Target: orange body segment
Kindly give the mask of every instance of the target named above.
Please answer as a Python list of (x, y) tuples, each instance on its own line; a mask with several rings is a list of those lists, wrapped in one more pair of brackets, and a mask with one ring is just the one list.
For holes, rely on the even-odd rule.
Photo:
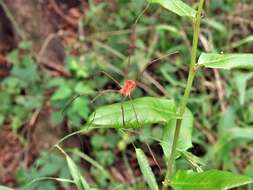
[(123, 87), (120, 89), (120, 94), (126, 97), (131, 95), (136, 86), (136, 82), (133, 80), (125, 80)]

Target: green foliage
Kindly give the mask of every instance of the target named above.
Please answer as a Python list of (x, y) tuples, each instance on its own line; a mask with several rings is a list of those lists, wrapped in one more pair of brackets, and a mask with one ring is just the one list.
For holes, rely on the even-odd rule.
[(198, 61), (198, 64), (208, 68), (215, 68), (226, 69), (243, 68), (251, 70), (253, 70), (253, 54), (224, 54), (206, 53), (202, 53)]
[[(91, 129), (100, 128), (115, 128), (120, 130), (92, 131), (90, 156), (95, 159), (98, 163), (90, 162), (91, 166), (89, 171), (97, 187), (104, 189), (132, 190), (147, 189), (144, 182), (137, 179), (135, 183), (130, 185), (115, 183), (103, 166), (110, 167), (116, 162), (121, 162), (121, 152), (131, 153), (128, 145), (132, 143), (147, 143), (152, 145), (157, 141), (162, 145), (164, 156), (166, 160), (170, 154), (175, 127), (177, 103), (182, 97), (182, 91), (186, 86), (185, 81), (190, 46), (188, 36), (192, 36), (190, 29), (192, 23), (177, 16), (187, 17), (194, 21), (196, 10), (179, 0), (148, 0), (149, 3), (160, 5), (164, 8), (175, 13), (168, 16), (167, 12), (159, 10), (154, 6), (149, 7), (139, 20), (135, 28), (134, 39), (129, 40), (130, 27), (142, 11), (146, 4), (145, 0), (135, 1), (122, 0), (113, 5), (109, 2), (96, 3), (91, 0), (84, 19), (80, 19), (80, 29), (85, 29), (85, 37), (80, 34), (80, 41), (75, 42), (74, 47), (66, 47), (67, 53), (65, 61), (65, 67), (71, 74), (70, 78), (56, 77), (51, 77), (48, 71), (38, 68), (36, 61), (30, 54), (31, 43), (27, 41), (22, 41), (15, 50), (9, 53), (7, 57), (12, 66), (9, 76), (0, 82), (0, 126), (10, 125), (16, 131), (27, 124), (35, 111), (40, 110), (44, 102), (50, 100), (51, 124), (58, 127), (64, 121), (71, 127), (81, 128), (83, 123), (91, 123)], [(197, 171), (202, 171), (199, 165), (203, 165), (202, 158), (209, 167), (220, 168), (238, 173), (238, 169), (235, 165), (236, 161), (245, 157), (248, 165), (239, 171), (252, 177), (253, 162), (246, 153), (252, 152), (252, 136), (253, 108), (251, 104), (253, 93), (251, 72), (237, 71), (219, 71), (224, 93), (224, 100), (218, 100), (216, 82), (220, 79), (213, 79), (212, 69), (199, 72), (193, 90), (193, 95), (189, 100), (189, 107), (183, 117), (182, 127), (177, 145), (177, 156), (181, 155), (182, 159), (176, 160), (178, 168), (192, 168)], [(252, 36), (243, 36), (239, 25), (226, 27), (223, 16), (237, 11), (234, 7), (238, 1), (228, 0), (212, 0), (206, 7), (209, 18), (203, 20), (202, 40), (215, 52), (221, 49), (228, 49), (232, 52), (249, 52)], [(20, 168), (17, 174), (17, 181), (20, 187), (37, 178), (39, 180), (29, 186), (29, 190), (37, 189), (50, 190), (56, 188), (55, 180), (65, 189), (70, 189), (70, 185), (62, 182), (66, 179), (73, 178), (79, 189), (89, 188), (78, 167), (79, 160), (72, 160), (67, 156), (68, 168), (64, 159), (58, 155), (51, 153), (48, 159), (39, 157), (34, 165), (27, 170)], [(163, 56), (164, 52), (172, 52), (179, 49), (179, 53), (163, 60), (157, 61), (148, 68), (147, 73), (151, 78), (142, 77), (139, 82), (144, 83), (149, 89), (136, 89), (133, 97), (150, 96), (155, 94), (161, 94), (156, 85), (152, 86), (152, 78), (158, 81), (168, 94), (166, 98), (143, 97), (123, 102), (124, 122), (120, 103), (110, 104), (121, 100), (118, 94), (107, 94), (98, 98), (92, 105), (90, 101), (96, 94), (97, 89), (116, 88), (114, 82), (98, 74), (98, 70), (104, 70), (110, 73), (122, 84), (124, 79), (121, 75), (125, 68), (129, 69), (127, 78), (136, 78), (138, 71), (145, 67), (150, 60)], [(226, 172), (212, 170), (201, 173), (197, 173), (186, 171), (178, 171), (172, 182), (174, 189), (198, 189), (201, 181), (205, 182), (204, 188), (212, 187), (221, 189), (250, 182), (249, 178)], [(223, 54), (209, 53), (201, 53), (198, 63), (207, 68), (235, 69), (240, 68), (252, 70), (252, 54), (243, 54), (227, 53)], [(151, 189), (158, 189), (156, 178), (160, 180), (160, 173), (152, 172), (145, 155), (140, 149), (136, 149), (137, 158), (144, 177)], [(131, 52), (131, 66), (128, 67), (127, 53), (129, 49), (128, 45), (130, 41), (137, 47)], [(239, 148), (243, 148), (242, 155), (236, 157), (233, 153)], [(219, 109), (222, 103), (229, 106), (223, 114)], [(60, 176), (53, 181), (43, 178), (45, 176)], [(80, 55), (71, 55), (73, 49), (78, 51)], [(197, 153), (201, 160), (186, 150)], [(77, 94), (84, 95), (70, 102)], [(181, 165), (184, 158), (189, 165)], [(193, 114), (195, 122), (197, 128), (193, 128)], [(148, 127), (158, 125), (163, 127)], [(191, 187), (186, 187), (189, 181)], [(132, 130), (128, 134), (125, 130)], [(201, 180), (204, 175), (206, 181)], [(100, 105), (112, 104), (105, 106)]]
[(252, 178), (246, 176), (238, 175), (223, 171), (213, 170), (209, 170), (209, 171), (197, 173), (190, 171), (178, 171), (174, 177), (173, 178), (171, 183), (173, 188), (176, 190), (181, 190), (185, 189), (190, 190), (225, 190), (230, 188), (237, 187), (243, 185), (248, 184), (253, 182)]
[(66, 158), (69, 169), (73, 179), (78, 189), (79, 190), (88, 190), (92, 189), (90, 188), (88, 183), (86, 182), (85, 178), (83, 178), (79, 170), (74, 162), (70, 157), (66, 155)]
[(0, 93), (0, 101), (1, 105), (0, 112), (0, 125), (6, 122), (11, 122), (11, 126), (13, 130), (19, 129), (22, 125), (26, 123), (28, 118), (33, 114), (33, 110), (40, 108), (43, 102), (42, 87), (38, 86), (40, 78), (37, 67), (31, 56), (27, 55), (19, 57), (19, 51), (14, 49), (8, 56), (8, 60), (13, 64), (10, 73), (9, 77), (5, 78), (0, 85), (1, 92)]
[(180, 16), (184, 16), (194, 18), (196, 14), (196, 11), (186, 4), (184, 3), (180, 0), (173, 0), (169, 1), (165, 0), (148, 0), (149, 3), (156, 3), (160, 5), (166, 9), (175, 13)]
[(14, 190), (14, 189), (4, 186), (0, 185), (0, 189), (3, 190)]
[[(55, 188), (55, 183), (52, 181), (39, 181), (28, 186), (25, 186), (26, 185), (30, 182), (34, 180), (42, 178), (46, 176), (52, 176), (56, 175), (62, 178), (69, 178), (70, 174), (66, 165), (64, 158), (57, 154), (50, 153), (46, 152), (42, 152), (41, 155), (31, 167), (27, 170), (23, 169), (25, 168), (20, 168), (17, 173), (16, 178), (20, 186), (24, 186), (24, 187), (24, 190), (28, 189), (31, 190), (35, 190), (39, 189), (43, 187), (46, 190), (56, 189)], [(65, 183), (62, 183), (62, 185), (66, 190), (69, 189), (69, 185)]]
[(229, 107), (226, 112), (222, 114), (220, 120), (218, 124), (218, 139), (216, 143), (209, 150), (208, 159), (216, 159), (216, 164), (218, 165), (222, 163), (224, 168), (228, 168), (232, 165), (236, 158), (231, 158), (231, 153), (234, 148), (238, 146), (238, 144), (244, 144), (247, 148), (247, 144), (251, 145), (252, 139), (253, 131), (251, 127), (247, 126), (237, 126), (236, 121), (236, 111), (233, 107)]
[(236, 72), (234, 78), (236, 86), (238, 90), (239, 96), (240, 105), (243, 105), (245, 102), (245, 96), (247, 85), (247, 84), (253, 76), (253, 72), (248, 73), (238, 72), (237, 74)]
[(112, 165), (115, 160), (115, 157), (112, 151), (113, 150), (116, 148), (119, 137), (114, 134), (107, 134), (102, 135), (96, 134), (98, 135), (94, 135), (91, 139), (91, 144), (93, 148), (96, 159), (98, 162), (105, 166), (110, 165)]
[[(71, 126), (75, 127), (79, 126), (83, 119), (87, 119), (88, 115), (90, 111), (89, 106), (89, 100), (88, 95), (94, 94), (93, 93), (93, 89), (87, 85), (84, 84), (79, 81), (81, 80), (76, 79), (72, 80), (68, 80), (61, 78), (55, 78), (51, 80), (50, 80), (46, 87), (49, 89), (55, 89), (54, 93), (52, 94), (51, 99), (52, 106), (55, 110), (52, 120), (57, 122), (54, 124), (60, 123), (64, 117), (64, 116), (69, 120), (71, 121)], [(87, 96), (81, 96), (75, 99), (72, 99), (75, 97), (80, 94), (82, 94)], [(62, 114), (58, 114), (58, 112), (63, 112), (63, 110), (66, 111)]]
[(68, 168), (73, 179), (76, 186), (78, 190), (92, 190), (89, 185), (85, 178), (84, 178), (79, 170), (79, 169), (75, 163), (64, 151), (64, 150), (57, 145), (56, 144), (56, 148), (58, 148), (63, 154), (64, 155), (67, 162)]
[(137, 148), (135, 149), (137, 158), (140, 168), (145, 180), (148, 184), (151, 190), (159, 190), (159, 188), (154, 175), (150, 167), (147, 159), (144, 153), (141, 149)]
[[(179, 137), (177, 144), (177, 151), (184, 151), (188, 149), (192, 146), (192, 136), (193, 120), (193, 116), (190, 110), (187, 109), (183, 117), (182, 123), (182, 127), (180, 132)], [(161, 146), (162, 146), (165, 158), (168, 159), (169, 155), (170, 155), (173, 141), (173, 137), (175, 132), (176, 123), (176, 119), (171, 119), (166, 125), (164, 128), (162, 141), (161, 142)], [(179, 153), (177, 153), (178, 155), (179, 157)]]
[(176, 117), (175, 108), (175, 104), (173, 100), (169, 100), (161, 98), (147, 97), (142, 97), (134, 100), (126, 101), (122, 103), (118, 103), (100, 107), (95, 110), (91, 115), (88, 120), (92, 127), (97, 128), (137, 128), (141, 127), (146, 124), (167, 123), (171, 119)]

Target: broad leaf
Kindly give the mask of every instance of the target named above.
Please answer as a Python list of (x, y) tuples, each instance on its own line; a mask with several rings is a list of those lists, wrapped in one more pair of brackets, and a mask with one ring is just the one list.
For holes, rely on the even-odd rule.
[(193, 9), (191, 7), (180, 0), (148, 0), (149, 3), (156, 3), (160, 5), (166, 9), (173, 12), (178, 15), (184, 17), (189, 17), (194, 18), (196, 14), (196, 11)]
[(202, 53), (198, 61), (198, 64), (208, 68), (230, 69), (238, 68), (242, 68), (246, 69), (253, 70), (253, 54), (226, 54), (206, 53)]
[(197, 173), (190, 171), (178, 171), (174, 177), (173, 176), (172, 183), (171, 183), (174, 190), (225, 190), (231, 188), (237, 187), (243, 185), (248, 184), (253, 182), (252, 178), (245, 176), (239, 175), (224, 171), (212, 170), (208, 170), (210, 171), (200, 172), (202, 173)]
[(63, 85), (61, 85), (54, 93), (51, 98), (52, 101), (57, 101), (65, 99), (70, 97), (72, 92), (71, 88), (67, 85), (65, 84)]
[(136, 150), (136, 154), (139, 166), (140, 166), (140, 168), (145, 180), (149, 186), (151, 190), (159, 190), (159, 188), (156, 181), (154, 174), (151, 169), (151, 167), (150, 167), (147, 159), (144, 153), (141, 149), (137, 148)]
[[(194, 121), (192, 113), (187, 109), (183, 117), (181, 128), (178, 141), (177, 144), (177, 150), (180, 151), (184, 151), (191, 147), (192, 145), (192, 137), (193, 119)], [(173, 119), (164, 127), (163, 138), (161, 143), (165, 157), (166, 158), (168, 158), (171, 152), (171, 149), (173, 141), (174, 133), (176, 125), (176, 121), (177, 120)]]
[[(91, 115), (88, 120), (92, 127), (97, 128), (136, 128), (141, 127), (146, 124), (165, 123), (169, 122), (172, 119), (177, 117), (175, 113), (176, 109), (174, 101), (166, 99), (161, 98), (147, 97), (142, 98), (134, 99), (135, 100), (126, 101), (123, 103), (117, 103), (109, 105), (103, 106), (95, 110)], [(124, 117), (124, 122), (122, 121)]]

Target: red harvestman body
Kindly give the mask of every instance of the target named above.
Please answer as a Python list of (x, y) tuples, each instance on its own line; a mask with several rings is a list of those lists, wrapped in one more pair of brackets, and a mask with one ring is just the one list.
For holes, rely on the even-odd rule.
[(126, 80), (125, 79), (124, 84), (121, 88), (120, 91), (119, 91), (122, 96), (127, 97), (131, 96), (132, 93), (136, 87), (136, 82), (133, 80)]

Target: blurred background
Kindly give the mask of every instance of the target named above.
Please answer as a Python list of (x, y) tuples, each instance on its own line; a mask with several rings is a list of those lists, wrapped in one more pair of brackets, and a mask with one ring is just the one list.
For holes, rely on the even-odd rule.
[[(19, 187), (36, 178), (46, 176), (71, 178), (63, 156), (57, 151), (48, 151), (59, 139), (83, 127), (92, 111), (99, 106), (122, 101), (122, 97), (116, 93), (103, 94), (93, 102), (90, 101), (103, 89), (119, 89), (119, 85), (99, 71), (105, 71), (122, 84), (126, 78), (137, 80), (138, 87), (133, 94), (133, 98), (145, 96), (160, 96), (180, 100), (184, 89), (188, 71), (192, 30), (188, 20), (179, 17), (155, 5), (150, 6), (134, 25), (135, 21), (148, 4), (145, 0), (37, 0), (0, 0), (0, 184), (12, 187)], [(205, 69), (198, 72), (188, 106), (192, 111), (195, 117), (193, 133), (193, 146), (189, 151), (201, 158), (205, 164), (204, 169), (215, 168), (253, 176), (253, 72), (231, 71)], [(83, 175), (93, 184), (103, 189), (127, 189), (132, 190), (147, 189), (141, 177), (132, 143), (143, 149), (148, 157), (157, 177), (161, 181), (165, 165), (161, 148), (150, 136), (162, 137), (162, 125), (122, 133), (116, 130), (95, 130), (86, 134), (74, 136), (63, 142), (63, 146), (82, 170)], [(206, 0), (205, 10), (200, 37), (199, 50), (209, 52), (238, 52), (253, 53), (253, 0)], [(35, 190), (76, 189), (68, 184), (51, 181), (43, 181), (35, 184), (29, 188)], [(177, 162), (177, 168), (188, 168), (187, 163), (180, 158)], [(185, 0), (190, 5), (196, 9), (197, 0)], [(152, 60), (156, 60), (142, 74), (142, 70)], [(84, 94), (70, 104), (66, 106), (77, 94)], [(158, 164), (153, 159), (147, 145), (151, 147)], [(179, 52), (168, 57), (164, 55), (175, 51)], [(93, 159), (95, 163), (86, 160)]]

